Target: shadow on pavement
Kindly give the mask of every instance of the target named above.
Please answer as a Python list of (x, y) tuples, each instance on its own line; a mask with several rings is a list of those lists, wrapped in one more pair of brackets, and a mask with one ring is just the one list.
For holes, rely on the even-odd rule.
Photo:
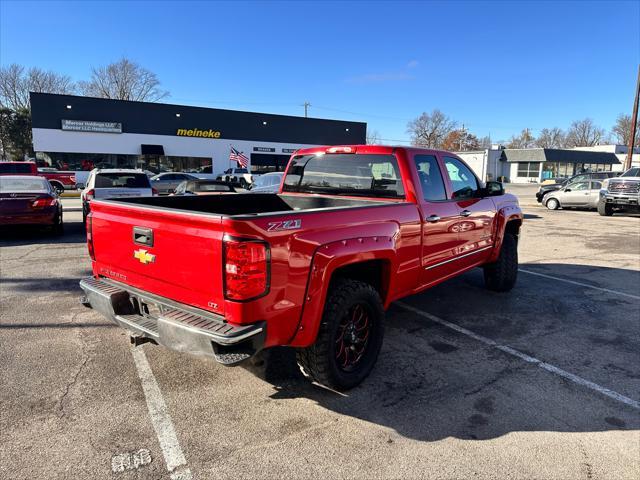
[(47, 293), (77, 293), (79, 296), (82, 292), (79, 286), (80, 279), (87, 276), (91, 276), (92, 273), (90, 269), (86, 269), (79, 277), (61, 277), (39, 278), (0, 278), (0, 288), (6, 288), (11, 290), (20, 292)]
[(64, 233), (61, 235), (55, 235), (47, 227), (33, 226), (19, 226), (15, 225), (7, 226), (0, 226), (0, 247), (7, 246), (18, 246), (48, 244), (61, 244), (82, 243), (86, 243), (86, 237), (85, 228), (82, 222), (72, 222), (64, 221)]
[[(387, 316), (385, 343), (373, 373), (359, 386), (341, 395), (309, 383), (297, 368), (294, 349), (280, 348), (265, 352), (263, 364), (246, 368), (274, 386), (273, 399), (284, 400), (304, 397), (331, 411), (387, 427), (406, 437), (427, 441), (434, 441), (450, 437), (465, 439), (490, 439), (513, 432), (532, 431), (583, 432), (640, 429), (640, 417), (637, 410), (486, 345), (447, 329), (441, 325), (392, 305)], [(639, 400), (635, 387), (640, 379), (640, 339), (634, 312), (640, 312), (628, 299), (622, 309), (618, 300), (594, 310), (593, 304), (602, 301), (596, 296), (584, 295), (571, 285), (554, 285), (556, 296), (548, 295), (544, 304), (530, 304), (530, 297), (521, 295), (534, 288), (536, 277), (528, 276), (511, 293), (499, 294), (484, 291), (480, 274), (471, 273), (406, 299), (406, 303), (423, 308), (476, 333), (517, 348), (578, 375), (600, 380), (604, 386), (616, 390), (616, 385), (626, 386), (635, 401)], [(559, 276), (570, 278), (587, 269), (598, 274), (616, 275), (632, 285), (638, 285), (640, 271), (575, 265), (552, 264), (544, 267)], [(553, 355), (547, 350), (528, 352), (526, 339), (556, 337), (562, 353)], [(599, 323), (616, 317), (616, 312), (627, 316), (627, 325), (620, 327), (620, 319), (616, 318), (616, 327), (598, 327)], [(460, 318), (455, 312), (477, 308), (477, 315)], [(605, 328), (619, 328), (623, 333), (613, 333)], [(539, 265), (521, 265), (531, 270)]]

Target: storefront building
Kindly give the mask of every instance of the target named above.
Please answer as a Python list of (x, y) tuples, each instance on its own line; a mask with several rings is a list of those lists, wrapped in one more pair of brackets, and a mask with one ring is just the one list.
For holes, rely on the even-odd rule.
[(33, 145), (39, 165), (74, 171), (88, 171), (94, 168), (138, 168), (152, 172), (179, 171), (218, 174), (229, 168), (241, 167), (229, 159), (231, 148), (243, 153), (249, 160), (248, 170), (258, 173), (284, 170), (291, 153), (300, 148), (321, 145), (357, 144), (365, 143), (367, 123), (319, 119), (166, 104), (124, 101), (65, 95), (31, 93)]
[(521, 149), (507, 149), (497, 146), (490, 149), (468, 152), (458, 152), (459, 156), (466, 161), (478, 176), (485, 181), (498, 179), (512, 183), (536, 183), (553, 178), (567, 178), (580, 173), (604, 171), (620, 171), (623, 167), (617, 155), (611, 152), (601, 151), (588, 151), (573, 149), (549, 149), (543, 148)]

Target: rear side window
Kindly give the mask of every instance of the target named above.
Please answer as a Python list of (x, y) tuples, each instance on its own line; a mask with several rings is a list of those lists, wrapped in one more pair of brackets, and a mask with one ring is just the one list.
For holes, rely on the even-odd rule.
[(443, 179), (436, 157), (432, 155), (416, 155), (414, 159), (420, 182), (422, 189), (424, 200), (433, 201), (446, 200), (446, 193)]
[(473, 198), (479, 190), (478, 182), (475, 176), (468, 167), (459, 160), (451, 157), (444, 157), (444, 160), (447, 171), (452, 184), (453, 190), (452, 198), (456, 199)]
[(11, 192), (49, 192), (50, 187), (48, 181), (41, 177), (35, 176), (31, 178), (24, 178), (0, 177), (0, 193)]
[(399, 169), (396, 158), (392, 155), (324, 154), (326, 155), (298, 155), (291, 162), (284, 181), (283, 192), (324, 193), (338, 195), (397, 198), (404, 198), (404, 190)]
[(20, 163), (0, 162), (0, 173), (9, 174), (28, 174), (32, 173), (32, 169), (31, 165), (24, 163)]
[(147, 175), (140, 173), (141, 174), (133, 173), (100, 173), (96, 175), (95, 184), (95, 188), (151, 188)]

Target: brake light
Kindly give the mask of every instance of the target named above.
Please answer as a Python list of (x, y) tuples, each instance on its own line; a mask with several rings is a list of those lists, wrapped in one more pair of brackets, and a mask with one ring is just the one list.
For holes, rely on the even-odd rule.
[(158, 196), (159, 194), (158, 190), (157, 190), (154, 188), (150, 189), (152, 190), (152, 196)]
[(86, 230), (87, 242), (88, 252), (90, 256), (91, 260), (95, 260), (95, 255), (92, 234), (92, 214), (90, 213), (86, 219)]
[(93, 199), (95, 195), (95, 191), (96, 190), (92, 189), (88, 191), (87, 191), (85, 195), (85, 199), (88, 201), (94, 200)]
[(37, 209), (44, 208), (48, 206), (55, 206), (57, 202), (55, 198), (39, 198), (35, 200), (34, 200), (32, 204), (32, 208)]
[(347, 154), (356, 153), (356, 147), (344, 146), (338, 146), (336, 147), (331, 147), (326, 149), (326, 153), (331, 153), (335, 154), (338, 153)]
[(268, 246), (265, 242), (259, 241), (236, 239), (228, 237), (223, 241), (224, 255), (224, 294), (226, 299), (240, 301), (250, 300), (264, 295), (268, 292), (269, 284), (269, 273), (270, 251)]

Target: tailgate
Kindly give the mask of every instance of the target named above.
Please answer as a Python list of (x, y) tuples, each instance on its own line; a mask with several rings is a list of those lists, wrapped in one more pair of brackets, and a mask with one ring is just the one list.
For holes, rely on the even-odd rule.
[(29, 213), (33, 211), (32, 204), (40, 195), (33, 193), (0, 193), (0, 215), (13, 215)]
[(118, 204), (93, 200), (92, 204), (91, 225), (95, 257), (94, 274), (110, 278), (165, 298), (224, 315), (222, 275), (222, 230), (221, 217), (213, 214), (193, 214), (143, 208), (125, 204)]

